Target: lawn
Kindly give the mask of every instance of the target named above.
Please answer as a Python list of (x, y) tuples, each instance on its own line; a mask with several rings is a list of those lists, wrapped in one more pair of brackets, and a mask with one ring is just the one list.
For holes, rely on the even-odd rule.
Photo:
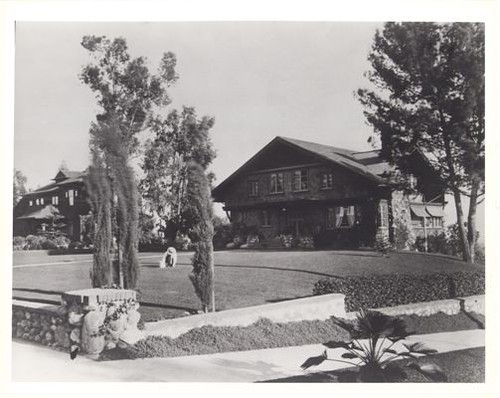
[[(308, 252), (290, 251), (246, 251), (239, 250), (215, 252), (215, 283), (216, 305), (218, 310), (256, 305), (312, 295), (314, 283), (326, 276), (368, 275), (372, 274), (399, 273), (418, 274), (441, 271), (452, 272), (472, 268), (457, 259), (441, 256), (410, 253), (393, 253), (385, 258), (376, 253), (352, 251), (312, 251)], [(13, 287), (15, 297), (35, 297), (57, 301), (59, 297), (53, 293), (90, 287), (89, 272), (92, 260), (92, 255), (48, 256), (42, 252), (14, 252)], [(148, 304), (141, 307), (144, 320), (150, 320), (180, 316), (187, 311), (196, 311), (201, 307), (188, 278), (191, 267), (191, 253), (180, 253), (177, 268), (159, 269), (158, 265), (161, 255), (157, 253), (140, 253), (141, 272), (139, 284), (141, 302)], [(483, 265), (474, 265), (473, 268), (483, 268)]]

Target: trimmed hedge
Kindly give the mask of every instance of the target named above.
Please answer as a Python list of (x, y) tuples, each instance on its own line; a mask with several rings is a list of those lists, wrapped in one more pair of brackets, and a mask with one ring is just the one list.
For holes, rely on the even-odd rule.
[(449, 273), (440, 272), (421, 275), (412, 275), (408, 274), (392, 275), (354, 276), (342, 278), (327, 278), (319, 280), (314, 287), (313, 294), (318, 295), (334, 293), (340, 293), (345, 294), (346, 310), (355, 311), (361, 307), (372, 308), (388, 307), (413, 303), (448, 299), (467, 296), (485, 294), (485, 275), (483, 270), (472, 270)]

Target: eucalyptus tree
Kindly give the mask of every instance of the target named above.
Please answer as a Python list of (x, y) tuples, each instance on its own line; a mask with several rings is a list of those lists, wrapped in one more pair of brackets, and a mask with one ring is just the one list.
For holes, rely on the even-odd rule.
[[(92, 163), (87, 179), (91, 203), (95, 218), (95, 245), (94, 264), (92, 282), (95, 287), (115, 283), (126, 288), (136, 288), (139, 269), (137, 255), (138, 203), (137, 180), (130, 163), (131, 157), (137, 154), (139, 146), (138, 133), (146, 128), (151, 115), (171, 102), (167, 90), (178, 78), (175, 70), (176, 58), (172, 52), (163, 53), (157, 74), (150, 73), (145, 56), (134, 58), (129, 54), (126, 40), (122, 38), (109, 39), (104, 36), (84, 36), (81, 45), (90, 54), (91, 62), (83, 67), (80, 78), (95, 94), (100, 110), (90, 128), (90, 144)], [(116, 245), (116, 271), (111, 264), (109, 253)]]
[[(150, 121), (150, 127), (153, 134), (153, 138), (147, 141), (142, 166), (144, 173), (144, 177), (141, 182), (141, 191), (146, 202), (161, 220), (165, 228), (166, 237), (170, 243), (174, 241), (178, 231), (186, 233), (195, 226), (185, 213), (186, 207), (190, 205), (187, 196), (188, 170), (190, 163), (196, 163), (205, 172), (216, 156), (209, 134), (214, 124), (214, 119), (206, 116), (198, 118), (193, 107), (183, 107), (182, 111), (173, 110), (164, 117), (159, 116)], [(208, 175), (213, 178), (212, 174)]]

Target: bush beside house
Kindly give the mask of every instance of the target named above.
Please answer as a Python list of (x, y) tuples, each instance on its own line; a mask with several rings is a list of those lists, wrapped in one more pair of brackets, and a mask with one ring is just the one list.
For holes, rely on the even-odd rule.
[(26, 237), (17, 236), (13, 237), (13, 251), (30, 250), (40, 250), (63, 249), (68, 249), (71, 240), (64, 236), (50, 237), (35, 235), (29, 235)]

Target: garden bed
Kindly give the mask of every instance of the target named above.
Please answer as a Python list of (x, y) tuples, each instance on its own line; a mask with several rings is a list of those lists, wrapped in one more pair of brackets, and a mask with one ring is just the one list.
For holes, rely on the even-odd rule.
[[(485, 383), (485, 347), (473, 348), (432, 355), (428, 357), (416, 359), (398, 361), (398, 365), (404, 365), (412, 362), (416, 362), (420, 364), (433, 363), (439, 366), (443, 371), (446, 376), (447, 382), (458, 383)], [(330, 382), (356, 382), (357, 368), (348, 368), (340, 370), (327, 372), (310, 373), (303, 375), (273, 380), (269, 380), (264, 382), (300, 383), (315, 382), (313, 383)], [(406, 378), (398, 381), (400, 382), (419, 383), (431, 381), (414, 369), (405, 368)]]
[[(240, 351), (303, 345), (316, 343), (320, 344), (332, 340), (343, 341), (349, 338), (349, 333), (335, 324), (333, 319), (322, 321), (307, 321), (284, 323), (274, 323), (266, 319), (262, 319), (249, 326), (241, 327), (224, 327), (204, 326), (190, 331), (174, 339), (164, 336), (150, 336), (127, 348), (111, 350), (101, 356), (101, 360), (108, 360), (128, 358), (163, 357), (169, 357), (210, 354), (223, 352)], [(484, 328), (484, 316), (473, 313), (462, 313), (455, 315), (448, 315), (439, 313), (426, 317), (419, 317), (414, 315), (397, 317), (404, 320), (408, 326), (408, 330), (421, 334), (477, 329)]]

